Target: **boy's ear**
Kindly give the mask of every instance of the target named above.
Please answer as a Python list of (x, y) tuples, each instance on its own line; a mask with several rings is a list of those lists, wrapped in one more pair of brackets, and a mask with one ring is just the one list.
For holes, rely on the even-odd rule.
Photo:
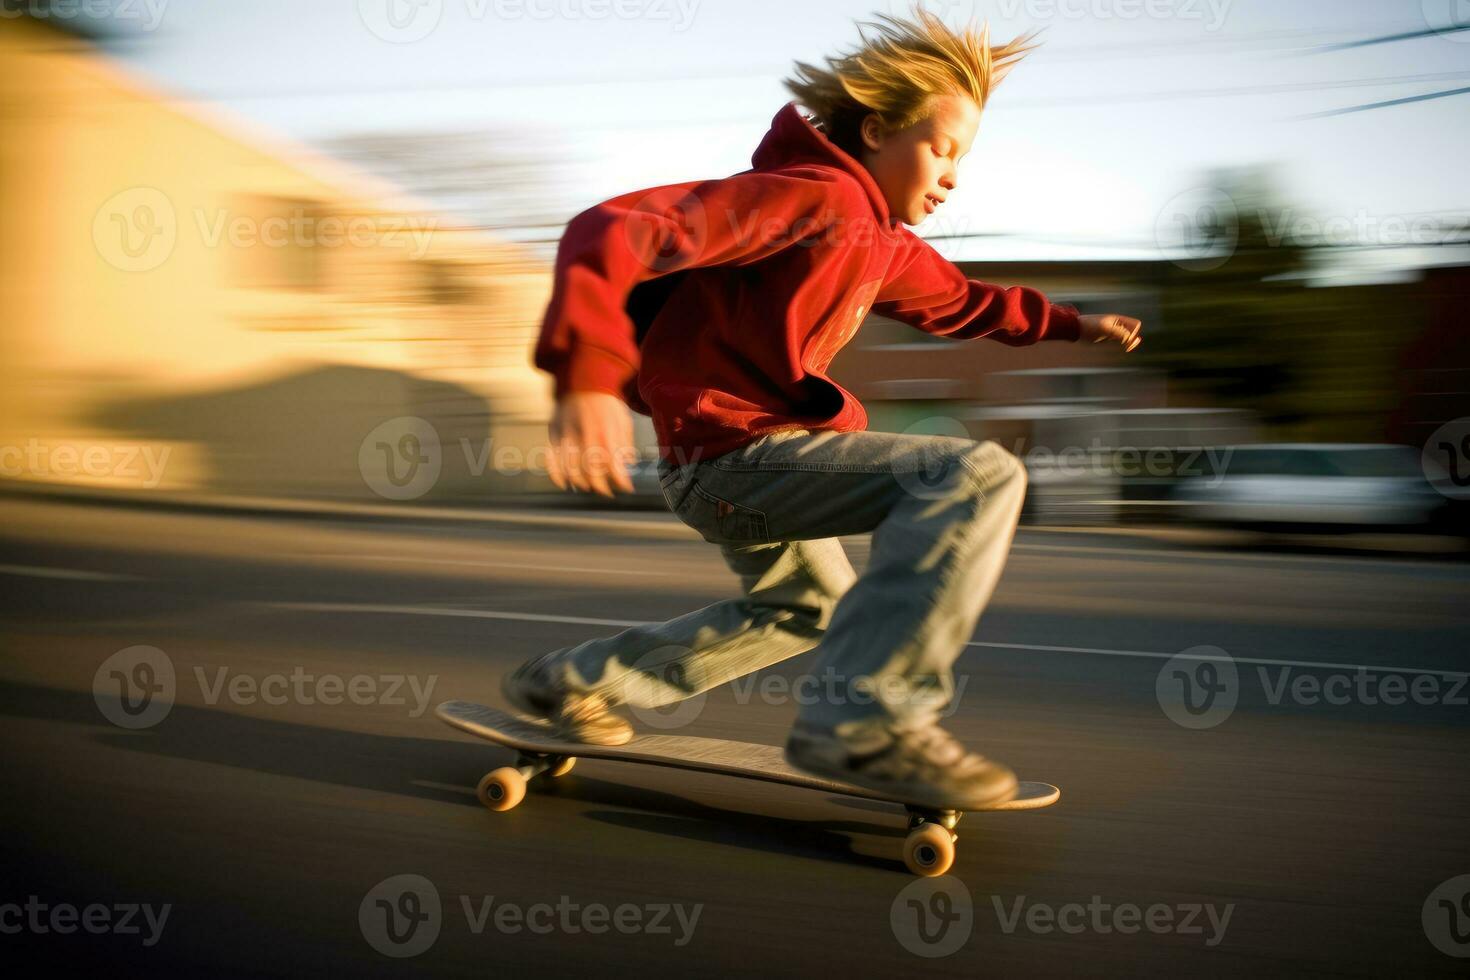
[(864, 117), (859, 126), (859, 132), (860, 138), (865, 148), (874, 151), (878, 150), (881, 146), (884, 133), (881, 121), (877, 114), (871, 113)]

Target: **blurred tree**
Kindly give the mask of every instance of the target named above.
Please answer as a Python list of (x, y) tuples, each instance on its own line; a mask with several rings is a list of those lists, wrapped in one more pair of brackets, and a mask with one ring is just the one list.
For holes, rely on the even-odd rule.
[(1412, 288), (1400, 285), (1322, 287), (1311, 284), (1340, 250), (1297, 234), (1301, 228), (1314, 229), (1316, 218), (1284, 202), (1268, 169), (1255, 167), (1212, 171), (1197, 193), (1198, 202), (1185, 202), (1192, 258), (1169, 265), (1164, 273), (1162, 312), (1166, 328), (1152, 335), (1139, 350), (1148, 366), (1164, 371), (1171, 381), (1171, 400), (1254, 410), (1260, 416), (1268, 439), (1310, 441), (1381, 441), (1398, 395), (1394, 364), (1424, 322)]

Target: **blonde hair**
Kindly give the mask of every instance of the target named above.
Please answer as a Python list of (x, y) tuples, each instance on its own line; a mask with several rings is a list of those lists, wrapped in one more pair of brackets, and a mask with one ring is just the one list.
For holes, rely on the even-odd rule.
[[(931, 110), (930, 97), (952, 94), (968, 95), (983, 110), (993, 90), (1026, 53), (1039, 45), (1030, 43), (1034, 32), (997, 47), (990, 46), (988, 22), (976, 29), (973, 20), (960, 31), (951, 30), (938, 16), (915, 3), (909, 20), (878, 13), (879, 22), (858, 23), (862, 44), (854, 51), (828, 58), (825, 69), (797, 61), (794, 78), (783, 80), (786, 87), (815, 117), (816, 126), (843, 150), (855, 156), (861, 147), (859, 128), (867, 115), (876, 113), (886, 133), (902, 129), (921, 121)], [(863, 34), (863, 26), (876, 28), (876, 38)]]

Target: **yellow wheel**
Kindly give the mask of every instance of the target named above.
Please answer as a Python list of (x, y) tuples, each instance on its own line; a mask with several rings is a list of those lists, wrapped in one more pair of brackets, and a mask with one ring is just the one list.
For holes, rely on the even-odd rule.
[(905, 840), (903, 855), (905, 865), (914, 874), (926, 877), (936, 877), (946, 873), (954, 862), (956, 837), (940, 824), (925, 822), (911, 832)]
[(556, 764), (546, 771), (546, 775), (550, 778), (558, 778), (567, 774), (572, 770), (576, 762), (576, 757), (562, 757)]
[(492, 811), (503, 812), (511, 809), (521, 802), (526, 793), (526, 780), (518, 770), (510, 767), (503, 767), (484, 775), (477, 788), (477, 795), (482, 804)]

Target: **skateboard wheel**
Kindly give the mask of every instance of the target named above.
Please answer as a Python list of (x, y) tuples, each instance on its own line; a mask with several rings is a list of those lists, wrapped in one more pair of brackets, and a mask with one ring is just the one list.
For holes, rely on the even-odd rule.
[(905, 841), (903, 855), (905, 865), (914, 874), (926, 877), (933, 877), (945, 874), (952, 865), (955, 855), (955, 835), (940, 824), (925, 822), (909, 834)]
[(571, 771), (576, 763), (576, 757), (559, 757), (546, 772), (549, 778), (558, 778), (565, 775)]
[(521, 802), (526, 793), (526, 780), (518, 770), (508, 767), (502, 767), (487, 774), (482, 778), (477, 788), (477, 795), (482, 804), (492, 811), (503, 812), (511, 809)]

